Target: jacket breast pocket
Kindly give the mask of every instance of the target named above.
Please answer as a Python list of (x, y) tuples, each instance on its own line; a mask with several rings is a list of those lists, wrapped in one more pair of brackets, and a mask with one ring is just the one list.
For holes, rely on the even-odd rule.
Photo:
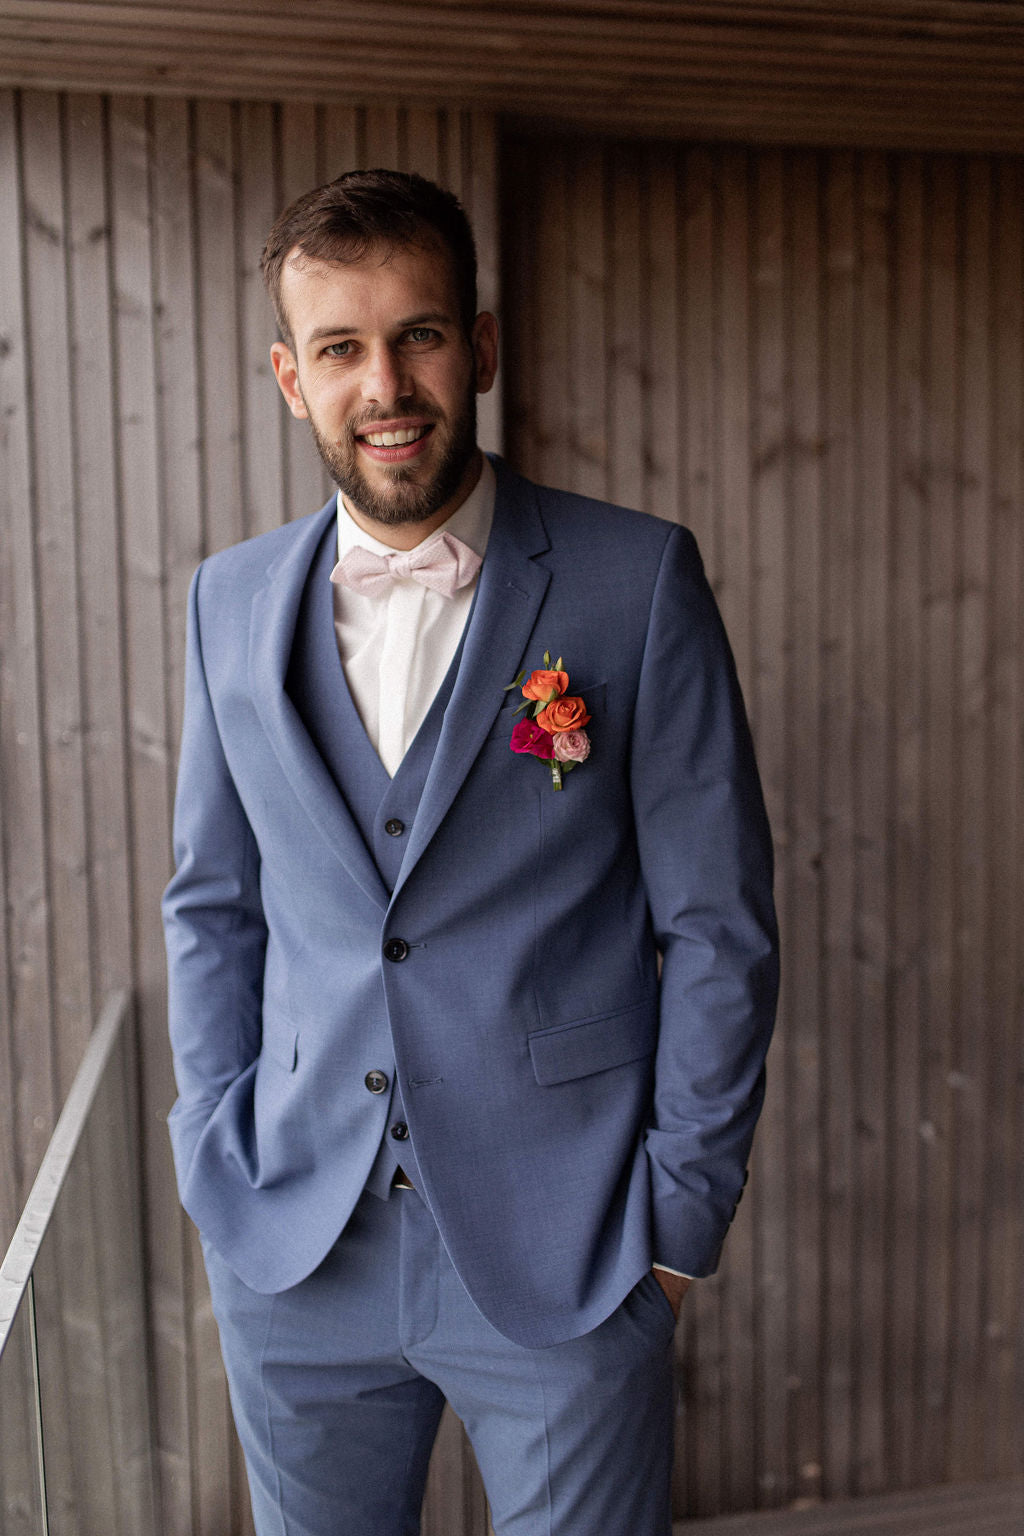
[(653, 1053), (657, 1039), (657, 999), (649, 998), (639, 1003), (612, 1013), (579, 1020), (532, 1033), (528, 1040), (535, 1078), (542, 1087), (604, 1071), (645, 1057)]

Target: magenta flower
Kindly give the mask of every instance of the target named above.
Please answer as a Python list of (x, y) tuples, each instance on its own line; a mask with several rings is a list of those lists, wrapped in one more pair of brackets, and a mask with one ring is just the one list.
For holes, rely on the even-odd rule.
[(543, 760), (549, 760), (555, 755), (552, 734), (537, 725), (533, 719), (522, 719), (514, 726), (509, 746), (513, 752), (531, 754)]

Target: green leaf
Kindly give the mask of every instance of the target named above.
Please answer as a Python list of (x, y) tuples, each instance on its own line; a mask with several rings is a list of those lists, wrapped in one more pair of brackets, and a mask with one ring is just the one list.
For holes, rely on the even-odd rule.
[(504, 687), (503, 691), (509, 691), (521, 685), (526, 675), (525, 670), (519, 672), (515, 679), (510, 683)]
[(563, 659), (560, 655), (555, 665), (554, 670), (559, 671), (563, 671)]

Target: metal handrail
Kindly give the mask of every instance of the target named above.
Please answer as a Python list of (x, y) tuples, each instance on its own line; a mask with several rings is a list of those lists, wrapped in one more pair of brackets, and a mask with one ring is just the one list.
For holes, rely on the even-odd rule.
[(29, 1347), (32, 1370), (36, 1463), (40, 1501), (42, 1536), (49, 1536), (47, 1487), (38, 1337), (34, 1284), (34, 1267), (96, 1095), (129, 1009), (129, 993), (122, 989), (109, 997), (97, 1021), (0, 1269), (0, 1359), (11, 1336), (23, 1302), (27, 1304)]
[(50, 1140), (37, 1175), (0, 1268), (0, 1357), (31, 1281), (32, 1270), (105, 1069), (128, 1012), (129, 991), (120, 990), (110, 995), (103, 1007)]

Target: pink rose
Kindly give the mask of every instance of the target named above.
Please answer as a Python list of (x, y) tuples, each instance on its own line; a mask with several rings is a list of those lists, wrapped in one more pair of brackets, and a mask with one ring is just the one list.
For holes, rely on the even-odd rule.
[(556, 733), (553, 738), (554, 757), (560, 762), (583, 762), (590, 753), (590, 741), (586, 731), (578, 728)]
[(514, 726), (509, 746), (513, 752), (532, 754), (544, 760), (550, 760), (554, 754), (553, 739), (551, 733), (538, 726), (533, 719), (522, 719)]

